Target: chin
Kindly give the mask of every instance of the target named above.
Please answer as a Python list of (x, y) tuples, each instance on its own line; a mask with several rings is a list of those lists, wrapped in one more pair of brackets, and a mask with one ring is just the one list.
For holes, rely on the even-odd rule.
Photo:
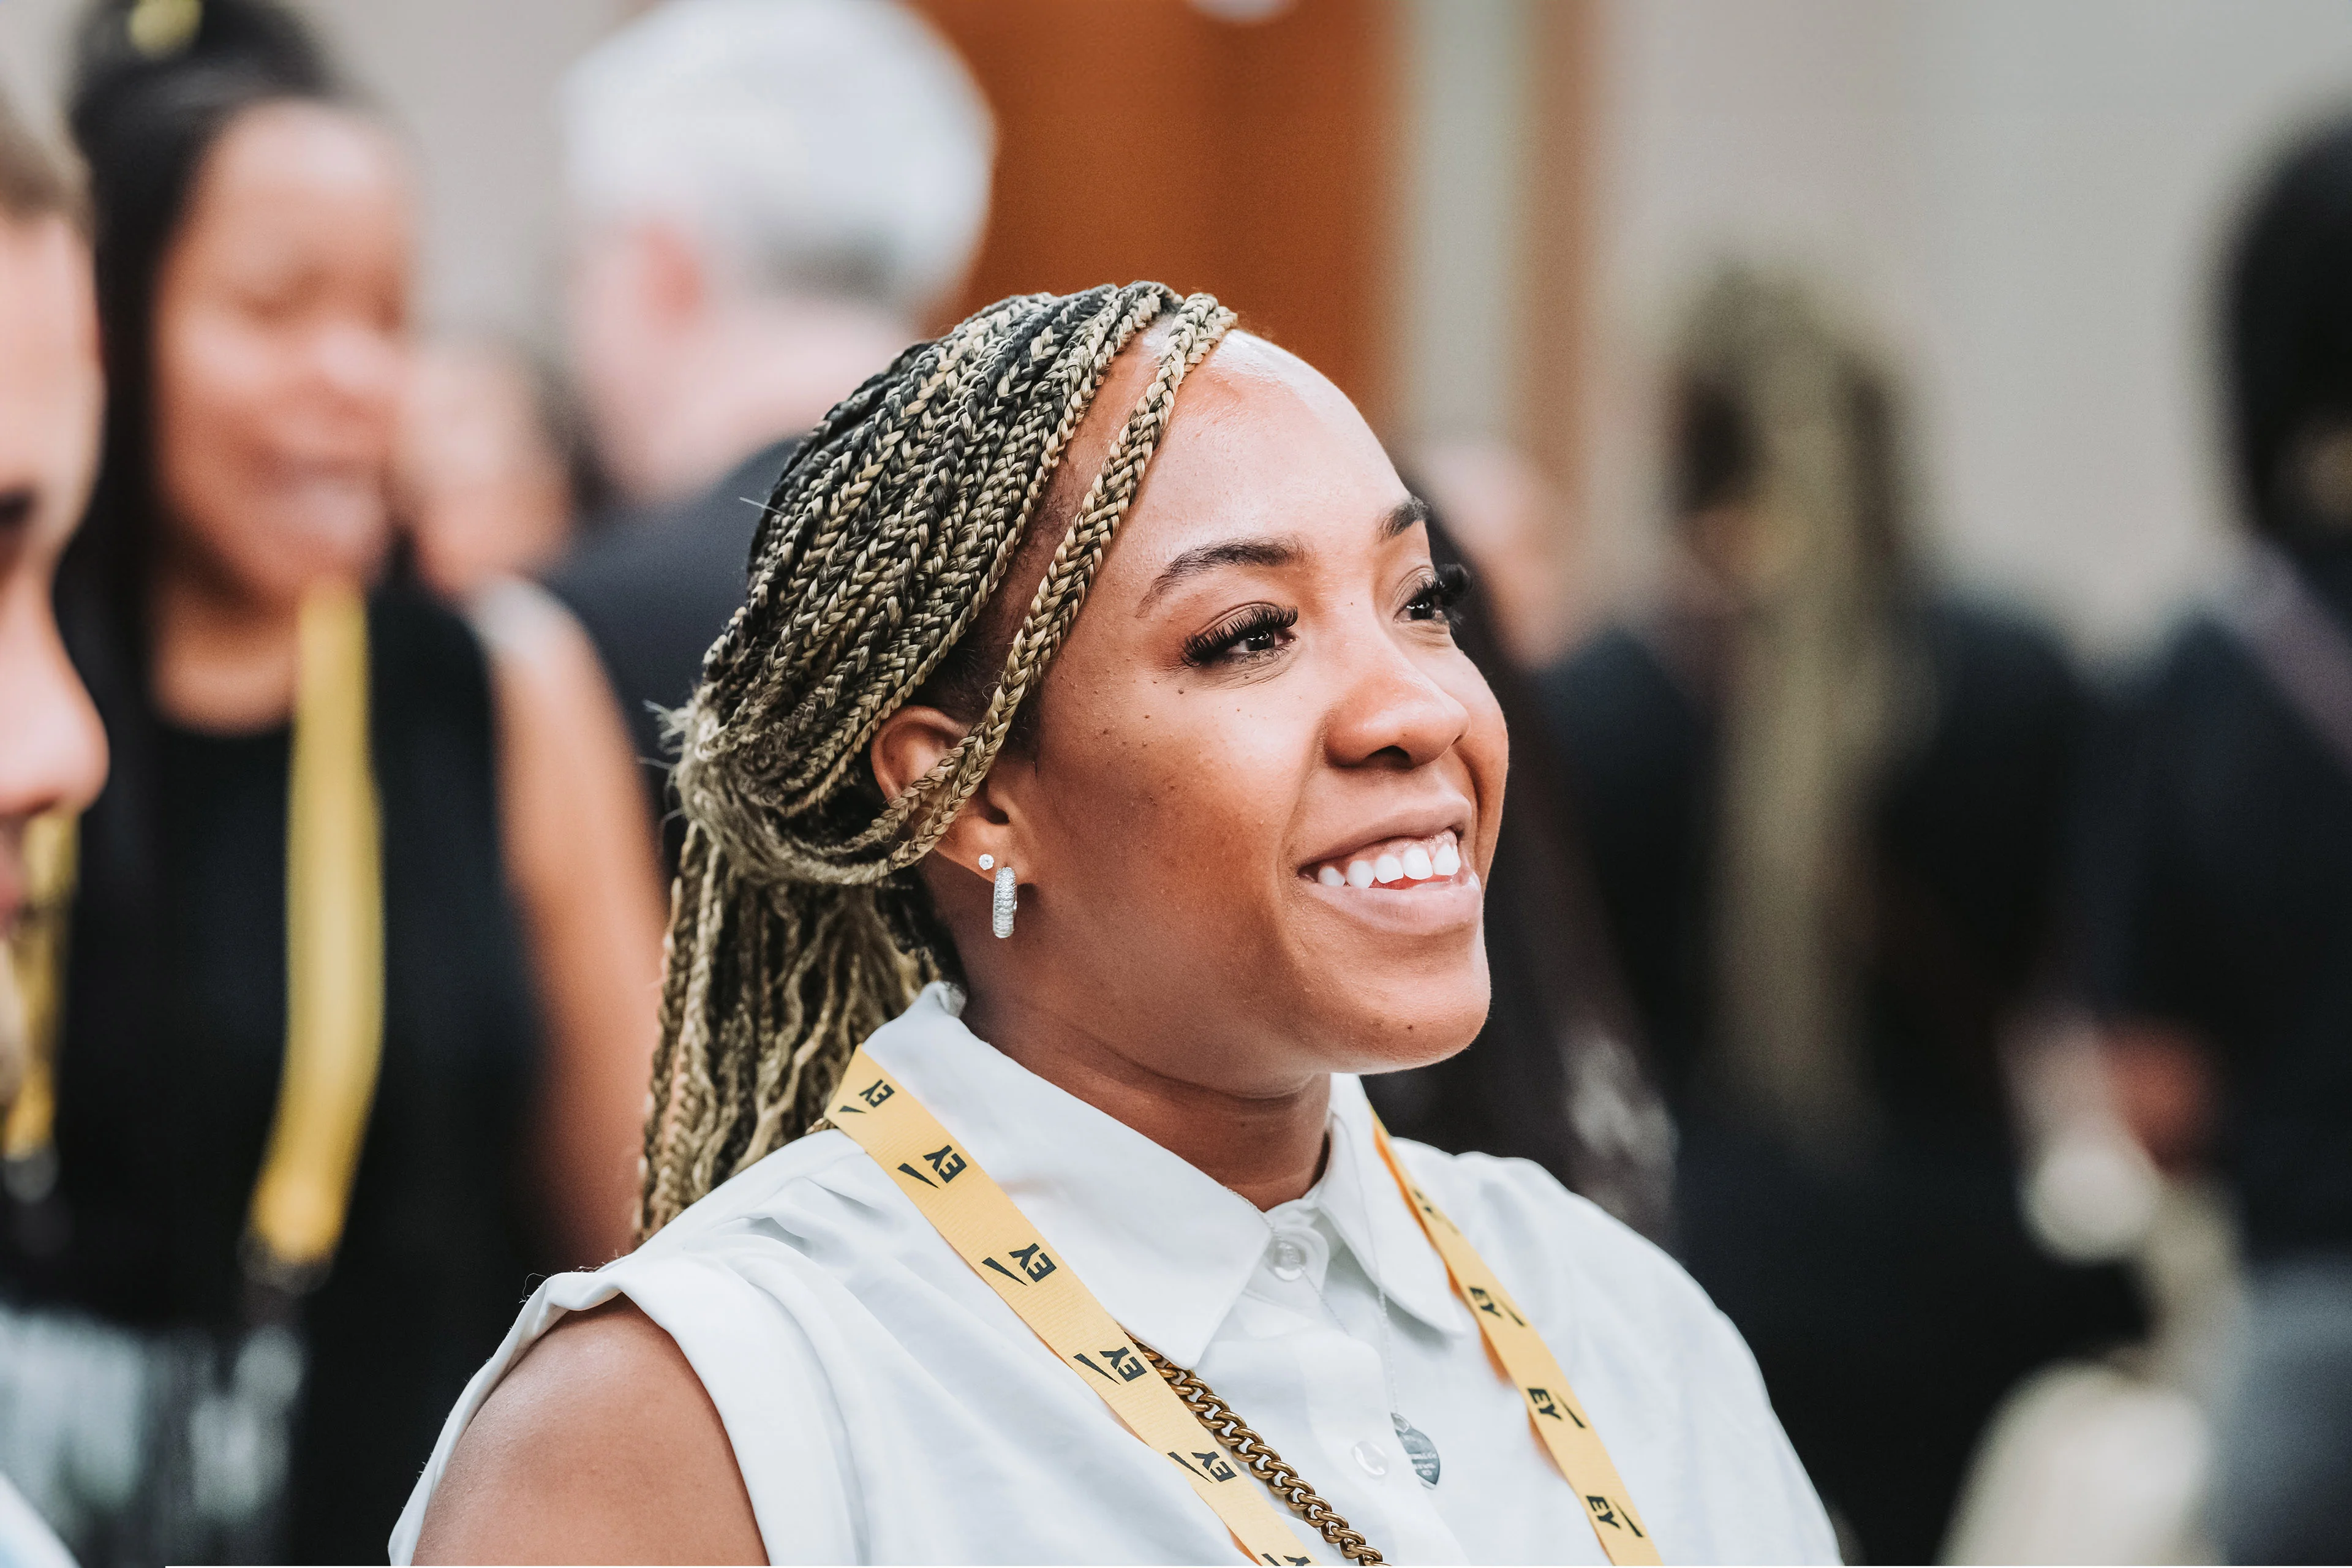
[(1347, 1014), (1330, 1037), (1348, 1042), (1344, 1054), (1331, 1064), (1334, 1070), (1370, 1074), (1403, 1070), (1444, 1060), (1469, 1047), (1483, 1026), (1491, 1003), (1489, 979), (1482, 947), (1474, 963), (1456, 974), (1345, 987), (1339, 998)]

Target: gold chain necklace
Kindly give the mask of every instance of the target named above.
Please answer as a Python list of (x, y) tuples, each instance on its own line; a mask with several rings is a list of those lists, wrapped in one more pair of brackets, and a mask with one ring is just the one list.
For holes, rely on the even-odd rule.
[(1150, 1345), (1137, 1341), (1138, 1348), (1204, 1428), (1350, 1563), (1379, 1565), (1386, 1560), (1248, 1425), (1194, 1373), (1176, 1367)]

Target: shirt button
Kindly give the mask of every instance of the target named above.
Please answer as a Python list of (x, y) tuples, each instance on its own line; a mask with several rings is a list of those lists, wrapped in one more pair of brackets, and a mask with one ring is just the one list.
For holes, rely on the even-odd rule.
[(1389, 1469), (1389, 1460), (1384, 1449), (1377, 1444), (1367, 1440), (1355, 1443), (1351, 1454), (1362, 1469), (1374, 1478), (1384, 1476)]
[(1269, 1251), (1269, 1268), (1276, 1277), (1286, 1281), (1297, 1280), (1305, 1273), (1307, 1259), (1306, 1250), (1297, 1241), (1283, 1237), (1275, 1242)]

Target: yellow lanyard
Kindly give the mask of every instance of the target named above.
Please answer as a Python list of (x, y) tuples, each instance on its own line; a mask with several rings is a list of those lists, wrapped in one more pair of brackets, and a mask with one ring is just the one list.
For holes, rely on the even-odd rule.
[(1577, 1399), (1555, 1357), (1466, 1237), (1407, 1174), (1376, 1115), (1373, 1131), (1381, 1154), (1407, 1196), (1425, 1233), (1444, 1261), (1454, 1288), (1471, 1308), (1486, 1342), (1519, 1389), (1537, 1435), (1590, 1516), (1597, 1537), (1612, 1564), (1655, 1564), (1662, 1562), (1601, 1440)]
[[(961, 1258), (1152, 1449), (1164, 1453), (1218, 1514), (1252, 1562), (1307, 1563), (1285, 1518), (1224, 1458), (1186, 1406), (1139, 1356), (1133, 1342), (1068, 1268), (1045, 1251), (1041, 1237), (1014, 1204), (927, 1110), (861, 1048), (848, 1065), (828, 1119), (875, 1159)], [(1469, 1244), (1403, 1173), (1376, 1121), (1378, 1144), (1496, 1355), (1522, 1390), (1539, 1436), (1592, 1518), (1596, 1534), (1613, 1563), (1660, 1563), (1612, 1464), (1550, 1353)]]
[(1126, 1426), (1153, 1449), (1165, 1454), (1224, 1523), (1251, 1561), (1271, 1564), (1309, 1563), (1287, 1521), (1244, 1473), (1237, 1469), (1071, 1269), (1053, 1258), (1019, 1208), (924, 1108), (861, 1049), (852, 1057), (829, 1118), (890, 1173), (944, 1238), (1049, 1347), (1099, 1394)]
[[(381, 1063), (383, 957), (379, 818), (369, 746), (368, 654), (364, 602), (355, 590), (341, 584), (312, 589), (300, 606), (288, 825), (288, 1023), (286, 1050), (274, 1121), (249, 1209), (247, 1266), (263, 1281), (297, 1292), (317, 1284), (339, 1243)], [(54, 1158), (54, 1054), (63, 993), (66, 930), (75, 880), (77, 821), (63, 814), (42, 818), (28, 842), (34, 910), (9, 954), (23, 999), (27, 1048), (25, 1074), (0, 1139), (11, 1169), (43, 1168)]]

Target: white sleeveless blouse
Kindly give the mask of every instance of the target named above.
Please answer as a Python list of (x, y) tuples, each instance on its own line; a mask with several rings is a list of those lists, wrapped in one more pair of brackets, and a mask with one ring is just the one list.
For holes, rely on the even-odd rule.
[[(736, 1177), (626, 1258), (545, 1282), (456, 1408), (390, 1542), (393, 1563), (410, 1562), (425, 1510), (466, 1424), (516, 1359), (562, 1315), (625, 1294), (676, 1339), (723, 1419), (772, 1563), (1232, 1563), (1240, 1555), (1213, 1513), (956, 1256), (880, 1169), (842, 1132), (803, 1137)], [(866, 1048), (968, 1148), (1130, 1333), (1198, 1373), (1391, 1562), (1603, 1563), (1583, 1510), (1545, 1453), (1370, 1139), (1370, 1111), (1355, 1079), (1334, 1079), (1329, 1163), (1313, 1193), (1265, 1213), (1131, 1130), (1029, 1073), (963, 1027), (954, 990), (936, 985)], [(1833, 1536), (1738, 1334), (1670, 1258), (1531, 1164), (1398, 1144), (1402, 1158), (1509, 1286), (1566, 1370), (1667, 1562), (1835, 1562)], [(1434, 1485), (1402, 1447), (1392, 1410), (1435, 1444)], [(1336, 1552), (1299, 1524), (1300, 1555), (1336, 1563)]]

